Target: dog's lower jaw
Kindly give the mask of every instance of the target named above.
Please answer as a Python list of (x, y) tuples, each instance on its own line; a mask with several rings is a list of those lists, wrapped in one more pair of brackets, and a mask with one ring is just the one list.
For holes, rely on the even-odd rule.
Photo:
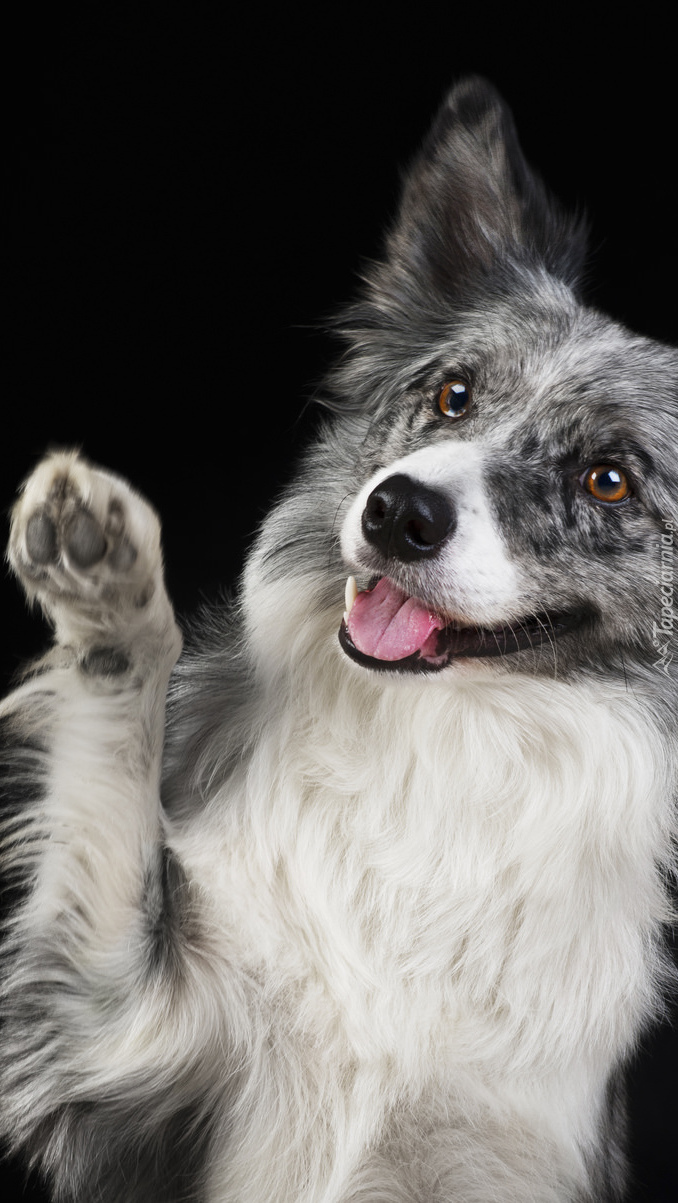
[(363, 667), (378, 671), (397, 671), (409, 673), (432, 673), (441, 671), (456, 660), (503, 657), (522, 650), (535, 650), (545, 643), (552, 645), (555, 640), (579, 627), (587, 619), (583, 609), (555, 614), (544, 613), (512, 624), (504, 624), (489, 628), (451, 623), (436, 632), (433, 650), (428, 640), (427, 646), (402, 659), (394, 660), (381, 659), (360, 651), (353, 642), (345, 618), (341, 622), (338, 636), (341, 647), (348, 656)]

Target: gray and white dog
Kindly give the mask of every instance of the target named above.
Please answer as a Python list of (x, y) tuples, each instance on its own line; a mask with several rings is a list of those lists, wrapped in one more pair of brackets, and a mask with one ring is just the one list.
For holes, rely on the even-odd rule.
[(564, 214), (523, 160), (508, 110), (488, 83), (470, 78), (452, 90), (406, 180), (400, 212), (359, 299), (340, 319), (348, 350), (324, 391), (329, 415), (295, 482), (265, 522), (248, 563), (238, 604), (205, 620), (186, 655), (163, 584), (159, 520), (126, 482), (69, 452), (49, 455), (26, 482), (13, 512), (9, 558), (28, 595), (52, 620), (56, 644), (3, 706), (16, 799), (4, 830), (5, 858), (20, 891), (7, 936), (1, 1130), (49, 1179), (55, 1199), (115, 1203), (470, 1203), (622, 1200), (625, 1193), (621, 1070), (668, 976), (660, 931), (670, 912), (678, 708), (670, 639), (672, 538), (678, 511), (678, 353), (623, 329), (577, 299), (585, 231)]

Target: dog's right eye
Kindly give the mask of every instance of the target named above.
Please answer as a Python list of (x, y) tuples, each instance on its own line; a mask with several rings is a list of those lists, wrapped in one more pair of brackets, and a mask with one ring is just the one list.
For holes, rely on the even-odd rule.
[(467, 383), (459, 379), (455, 379), (446, 383), (441, 390), (438, 399), (438, 408), (443, 415), (450, 418), (458, 418), (463, 416), (469, 411), (471, 400), (471, 392)]
[(580, 477), (580, 482), (587, 492), (591, 494), (596, 500), (610, 504), (617, 504), (629, 498), (632, 493), (631, 486), (624, 472), (614, 466), (602, 464), (590, 468)]

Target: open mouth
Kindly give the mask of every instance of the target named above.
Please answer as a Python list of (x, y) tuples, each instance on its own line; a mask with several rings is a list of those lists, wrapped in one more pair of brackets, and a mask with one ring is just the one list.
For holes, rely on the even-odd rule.
[(344, 651), (357, 662), (373, 669), (424, 672), (440, 671), (454, 659), (502, 656), (525, 649), (534, 649), (544, 642), (550, 642), (580, 624), (584, 617), (582, 611), (554, 614), (545, 612), (510, 623), (486, 627), (451, 622), (427, 606), (424, 602), (401, 591), (387, 577), (383, 577), (370, 589), (358, 592), (352, 577), (347, 587), (347, 609), (339, 631), (339, 640)]

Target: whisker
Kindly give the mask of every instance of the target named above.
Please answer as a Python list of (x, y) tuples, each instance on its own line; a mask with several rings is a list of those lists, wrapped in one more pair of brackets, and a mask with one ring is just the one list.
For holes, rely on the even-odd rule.
[(548, 624), (543, 622), (539, 614), (535, 614), (535, 621), (545, 632), (553, 653), (554, 663), (554, 679), (557, 679), (558, 673), (558, 654), (557, 639), (553, 631), (553, 622), (547, 613)]
[(347, 490), (336, 506), (330, 529), (331, 543), (328, 547), (327, 564), (327, 570), (329, 571), (331, 567), (332, 551), (339, 543), (340, 535), (335, 529), (340, 510), (350, 495), (350, 490)]

